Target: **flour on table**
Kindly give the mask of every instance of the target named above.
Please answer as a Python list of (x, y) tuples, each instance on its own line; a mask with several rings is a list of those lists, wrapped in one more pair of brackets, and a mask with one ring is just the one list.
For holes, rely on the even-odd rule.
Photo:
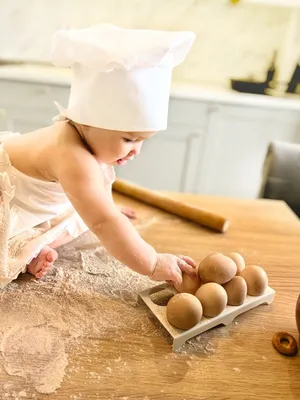
[[(60, 337), (59, 333), (45, 327), (32, 327), (25, 329), (20, 326), (17, 326), (7, 331), (4, 335), (0, 348), (5, 362), (4, 366), (8, 374), (20, 376), (31, 382), (38, 392), (46, 394), (51, 393), (59, 387), (64, 375), (64, 372), (67, 365), (67, 358), (64, 348), (64, 343)], [(20, 359), (23, 361), (21, 366)]]
[[(86, 338), (114, 340), (117, 331), (116, 346), (122, 339), (122, 335), (133, 335), (138, 332), (144, 343), (151, 343), (153, 336), (169, 337), (146, 307), (138, 307), (138, 292), (159, 284), (131, 270), (109, 255), (92, 233), (88, 232), (58, 250), (59, 258), (47, 275), (39, 281), (27, 274), (23, 275), (0, 291), (0, 360), (0, 364), (11, 377), (12, 382), (19, 377), (24, 380), (24, 387), (28, 398), (38, 398), (34, 390), (43, 393), (53, 393), (60, 387), (65, 375), (81, 371), (78, 365), (68, 365), (68, 354), (73, 353), (87, 355), (90, 350), (89, 346), (83, 348)], [(118, 355), (112, 363), (108, 361), (101, 374), (89, 375), (89, 379), (93, 378), (100, 383), (116, 372), (125, 370), (130, 373), (129, 367)], [(20, 389), (0, 387), (0, 398), (21, 398)], [(138, 224), (146, 230), (147, 222)], [(197, 347), (197, 342), (193, 341), (193, 350)], [(135, 346), (134, 351), (143, 351)], [(207, 351), (209, 343), (205, 342)]]

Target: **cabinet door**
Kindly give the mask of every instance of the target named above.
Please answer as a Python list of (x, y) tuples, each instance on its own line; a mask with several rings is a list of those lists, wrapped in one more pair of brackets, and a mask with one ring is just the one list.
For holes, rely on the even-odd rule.
[(58, 112), (53, 101), (58, 101), (63, 107), (67, 104), (69, 92), (68, 86), (61, 86), (39, 83), (35, 83), (12, 81), (0, 79), (0, 109), (5, 110), (6, 116), (9, 123), (9, 129), (20, 133), (24, 133), (47, 126), (52, 124), (52, 119)]
[(3, 108), (1, 109), (0, 107), (0, 131), (11, 131), (13, 128), (12, 122), (8, 115), (7, 111)]
[(6, 112), (7, 118), (9, 122), (9, 130), (20, 133), (27, 133), (53, 124), (52, 118), (54, 117), (55, 113), (48, 110), (41, 110), (37, 112), (35, 109), (25, 109), (22, 107), (13, 107), (9, 106), (11, 107), (6, 107)]
[(162, 190), (169, 191), (188, 192), (192, 193), (197, 192), (198, 176), (199, 169), (201, 169), (202, 155), (204, 150), (205, 132), (207, 125), (207, 111), (208, 107), (206, 103), (198, 101), (176, 97), (170, 99), (168, 130), (162, 132), (158, 132), (155, 136), (143, 144), (142, 151), (139, 157), (128, 163), (125, 167), (116, 169), (117, 176), (153, 190)]
[(194, 192), (197, 179), (197, 171), (202, 149), (201, 145), (203, 137), (202, 133), (199, 129), (183, 125), (170, 125), (167, 131), (158, 133), (152, 138), (144, 142), (140, 156), (135, 159), (122, 168), (117, 167), (116, 172), (118, 177), (125, 179), (154, 190), (176, 191), (183, 192)]
[(53, 110), (53, 113), (57, 111), (53, 101), (56, 101), (63, 106), (67, 105), (70, 89), (68, 86), (62, 86), (58, 85), (33, 82), (28, 82), (0, 79), (0, 107), (4, 104), (5, 106), (10, 107), (18, 106), (28, 110), (36, 111), (37, 113), (44, 110)]
[(294, 142), (299, 142), (300, 136), (300, 113), (296, 111), (269, 109), (260, 109), (255, 107), (231, 106), (217, 106), (211, 111), (207, 136), (206, 147), (201, 178), (198, 189), (201, 193), (233, 197), (254, 198), (258, 196), (261, 183), (261, 171), (269, 143), (274, 140), (280, 140)]

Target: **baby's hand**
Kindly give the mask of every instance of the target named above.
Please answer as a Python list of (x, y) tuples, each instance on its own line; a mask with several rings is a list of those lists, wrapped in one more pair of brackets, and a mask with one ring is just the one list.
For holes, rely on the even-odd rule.
[(126, 216), (130, 219), (136, 219), (136, 215), (135, 211), (130, 208), (125, 207), (121, 207), (120, 210), (122, 214)]
[(149, 277), (153, 280), (158, 281), (171, 281), (175, 284), (180, 285), (182, 282), (182, 272), (186, 273), (192, 277), (197, 277), (197, 266), (194, 260), (189, 257), (185, 256), (177, 256), (170, 254), (158, 254), (156, 265), (153, 274)]

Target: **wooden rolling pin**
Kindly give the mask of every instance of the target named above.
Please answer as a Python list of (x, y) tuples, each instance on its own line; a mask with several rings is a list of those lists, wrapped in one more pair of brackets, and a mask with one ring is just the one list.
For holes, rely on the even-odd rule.
[(172, 199), (164, 195), (119, 179), (116, 180), (113, 185), (113, 189), (118, 192), (150, 205), (156, 207), (180, 217), (207, 227), (222, 233), (226, 232), (230, 224), (229, 220), (223, 217), (213, 213), (196, 207), (177, 200)]

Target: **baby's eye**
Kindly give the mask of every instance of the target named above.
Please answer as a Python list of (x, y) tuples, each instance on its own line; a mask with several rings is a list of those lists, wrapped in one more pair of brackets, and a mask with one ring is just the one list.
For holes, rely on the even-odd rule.
[(130, 139), (124, 138), (123, 139), (126, 143), (130, 142), (134, 142), (135, 141)]

